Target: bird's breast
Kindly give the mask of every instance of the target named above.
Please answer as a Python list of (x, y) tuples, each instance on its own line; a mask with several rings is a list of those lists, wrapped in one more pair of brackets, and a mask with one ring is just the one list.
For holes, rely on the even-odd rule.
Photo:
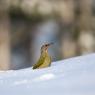
[(40, 68), (44, 68), (50, 66), (51, 62), (51, 59), (49, 55), (48, 54), (45, 58), (44, 62), (38, 67)]

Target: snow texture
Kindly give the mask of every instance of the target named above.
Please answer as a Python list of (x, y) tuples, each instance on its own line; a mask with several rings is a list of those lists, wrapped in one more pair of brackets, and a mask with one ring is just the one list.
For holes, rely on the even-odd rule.
[(81, 56), (64, 60), (56, 62), (53, 62), (51, 67), (46, 68), (42, 69), (31, 70), (33, 69), (31, 68), (30, 68), (18, 70), (0, 71), (0, 95), (95, 95), (95, 54), (88, 54), (90, 55)]

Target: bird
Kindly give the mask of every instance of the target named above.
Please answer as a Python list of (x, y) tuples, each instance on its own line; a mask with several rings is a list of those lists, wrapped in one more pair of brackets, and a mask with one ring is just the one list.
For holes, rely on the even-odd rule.
[(40, 52), (41, 51), (40, 57), (37, 62), (37, 63), (33, 65), (33, 69), (38, 69), (45, 68), (51, 66), (51, 57), (48, 53), (48, 47), (52, 45), (54, 43), (50, 43), (42, 45)]

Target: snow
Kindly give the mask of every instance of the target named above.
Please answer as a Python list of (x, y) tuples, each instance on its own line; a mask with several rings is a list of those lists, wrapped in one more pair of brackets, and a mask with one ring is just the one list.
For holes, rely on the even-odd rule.
[(32, 67), (30, 68), (18, 70), (0, 71), (0, 95), (95, 95), (95, 54), (88, 54), (90, 55), (81, 56), (64, 60), (55, 62), (52, 63), (52, 66), (47, 68), (41, 69), (32, 70)]

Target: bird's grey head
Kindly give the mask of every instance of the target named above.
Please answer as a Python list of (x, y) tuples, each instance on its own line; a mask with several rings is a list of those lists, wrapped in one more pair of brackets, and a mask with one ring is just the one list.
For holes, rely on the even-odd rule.
[(41, 50), (41, 52), (47, 51), (49, 46), (53, 44), (54, 43), (48, 43), (50, 44), (46, 44), (42, 45)]

